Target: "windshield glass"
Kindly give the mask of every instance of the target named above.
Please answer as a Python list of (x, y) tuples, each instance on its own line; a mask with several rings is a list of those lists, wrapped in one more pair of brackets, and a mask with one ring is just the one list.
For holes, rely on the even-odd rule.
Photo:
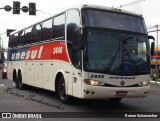
[(149, 45), (148, 40), (146, 35), (138, 34), (134, 34), (130, 32), (127, 33), (122, 31), (111, 31), (107, 30), (97, 29), (90, 28), (85, 30), (86, 38), (85, 42), (86, 41), (84, 53), (84, 69), (88, 71), (104, 73), (118, 75), (131, 75), (144, 74), (149, 73), (150, 69), (150, 62)]
[(82, 9), (83, 21), (84, 21), (83, 25), (86, 27), (90, 27), (107, 28), (121, 30), (123, 30), (135, 32), (142, 33), (146, 33), (145, 25), (144, 22), (143, 18), (139, 16), (135, 16), (118, 12), (104, 11), (100, 10), (88, 9), (84, 9), (83, 11)]

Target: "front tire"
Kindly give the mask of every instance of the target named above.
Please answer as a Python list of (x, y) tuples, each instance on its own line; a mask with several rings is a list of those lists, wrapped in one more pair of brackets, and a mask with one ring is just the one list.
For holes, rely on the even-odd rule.
[(71, 101), (70, 96), (66, 94), (66, 86), (65, 82), (64, 77), (62, 77), (59, 79), (58, 86), (58, 91), (57, 89), (58, 93), (58, 96), (61, 102), (67, 104), (69, 104)]

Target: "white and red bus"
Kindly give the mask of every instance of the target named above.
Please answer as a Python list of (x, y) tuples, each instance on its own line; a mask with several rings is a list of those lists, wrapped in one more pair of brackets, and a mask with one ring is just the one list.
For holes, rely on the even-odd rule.
[(118, 9), (89, 5), (82, 5), (77, 7), (68, 9), (58, 14), (20, 30), (11, 33), (9, 38), (8, 53), (8, 79), (13, 80), (17, 88), (22, 89), (27, 85), (35, 86), (36, 87), (54, 91), (58, 94), (59, 99), (64, 103), (68, 103), (71, 101), (71, 97), (76, 97), (82, 99), (108, 99), (112, 101), (119, 101), (123, 98), (134, 97), (144, 97), (148, 95), (150, 88), (150, 50), (149, 39), (143, 17), (140, 15)]

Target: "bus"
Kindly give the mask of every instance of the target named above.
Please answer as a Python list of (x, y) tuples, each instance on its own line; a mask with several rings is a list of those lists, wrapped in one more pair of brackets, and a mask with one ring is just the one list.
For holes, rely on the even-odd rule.
[(53, 91), (55, 92), (62, 103), (71, 103), (73, 98), (72, 97), (83, 99), (105, 99), (111, 101), (117, 102), (124, 98), (145, 97), (148, 95), (150, 88), (150, 71), (151, 61), (150, 63), (151, 50), (155, 47), (150, 45), (149, 39), (153, 39), (153, 36), (148, 36), (144, 20), (142, 16), (137, 14), (122, 10), (103, 6), (89, 5), (78, 5), (80, 6), (70, 8), (48, 18), (22, 29), (11, 33), (9, 37), (8, 52), (8, 70), (7, 74), (8, 78), (14, 82), (16, 88), (23, 89), (28, 85)]
[[(160, 65), (160, 47), (157, 48), (156, 46), (154, 52), (155, 52), (153, 56), (150, 58), (152, 58), (151, 61), (151, 65), (154, 69), (157, 63), (158, 66)], [(156, 61), (157, 59), (157, 62)]]

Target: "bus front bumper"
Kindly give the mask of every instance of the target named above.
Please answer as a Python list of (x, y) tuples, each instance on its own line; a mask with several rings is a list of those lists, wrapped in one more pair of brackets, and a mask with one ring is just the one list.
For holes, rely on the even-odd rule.
[(81, 97), (79, 98), (88, 99), (100, 99), (115, 98), (124, 98), (145, 97), (148, 95), (150, 88), (150, 86), (140, 87), (107, 87), (95, 86), (85, 85), (85, 88), (83, 88)]

